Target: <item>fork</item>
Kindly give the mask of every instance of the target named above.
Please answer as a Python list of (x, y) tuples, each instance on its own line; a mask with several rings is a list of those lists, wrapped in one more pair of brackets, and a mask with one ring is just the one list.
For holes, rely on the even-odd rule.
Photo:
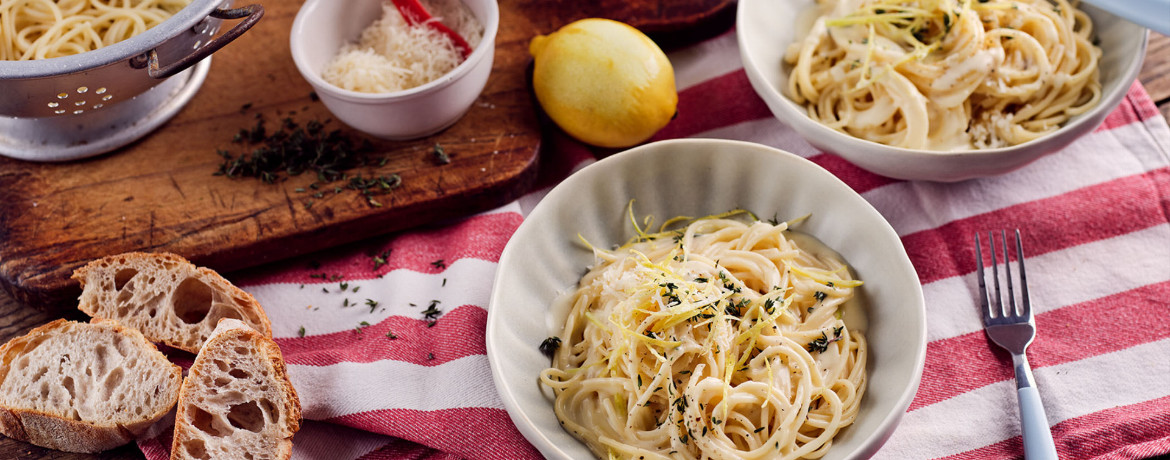
[(1026, 356), (1026, 348), (1034, 339), (1036, 330), (1028, 293), (1023, 251), (1019, 229), (1014, 231), (1020, 282), (1021, 301), (1018, 309), (1012, 282), (1011, 266), (1009, 262), (1006, 232), (1001, 231), (1005, 277), (1007, 289), (1008, 305), (1005, 306), (1001, 294), (994, 239), (994, 233), (989, 232), (988, 236), (994, 292), (994, 306), (989, 300), (989, 291), (986, 286), (979, 233), (975, 237), (979, 294), (986, 334), (994, 343), (1011, 353), (1016, 381), (1025, 456), (1029, 460), (1058, 458), (1046, 415)]

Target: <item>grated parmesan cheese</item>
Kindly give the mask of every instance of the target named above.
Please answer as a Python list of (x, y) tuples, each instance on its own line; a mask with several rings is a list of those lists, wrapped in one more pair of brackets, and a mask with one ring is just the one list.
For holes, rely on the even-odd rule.
[[(383, 16), (361, 32), (360, 41), (344, 45), (322, 74), (325, 81), (344, 89), (358, 92), (379, 93), (400, 91), (420, 86), (436, 79), (457, 67), (463, 60), (461, 53), (448, 37), (424, 25), (410, 26), (392, 4), (383, 3)], [(423, 5), (433, 17), (461, 35), (474, 50), (483, 38), (483, 28), (470, 10), (459, 0), (421, 0)]]

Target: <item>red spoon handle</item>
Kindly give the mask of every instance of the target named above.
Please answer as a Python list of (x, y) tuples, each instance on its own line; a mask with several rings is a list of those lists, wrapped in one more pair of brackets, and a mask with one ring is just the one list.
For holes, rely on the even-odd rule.
[(466, 59), (471, 52), (471, 48), (467, 41), (459, 34), (439, 21), (433, 19), (427, 10), (420, 4), (418, 0), (392, 0), (393, 3), (409, 25), (414, 25), (423, 24), (449, 37), (453, 43), (460, 51), (463, 58)]

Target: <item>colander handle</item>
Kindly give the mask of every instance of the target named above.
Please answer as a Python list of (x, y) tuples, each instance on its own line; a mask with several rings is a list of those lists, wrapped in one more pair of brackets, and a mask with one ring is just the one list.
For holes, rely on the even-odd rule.
[(235, 39), (255, 25), (264, 14), (264, 7), (258, 3), (242, 7), (230, 9), (216, 9), (209, 14), (212, 18), (223, 19), (244, 19), (228, 31), (197, 48), (191, 53), (165, 67), (160, 67), (157, 50), (149, 51), (148, 71), (149, 76), (159, 79), (170, 77), (186, 69), (210, 55)]

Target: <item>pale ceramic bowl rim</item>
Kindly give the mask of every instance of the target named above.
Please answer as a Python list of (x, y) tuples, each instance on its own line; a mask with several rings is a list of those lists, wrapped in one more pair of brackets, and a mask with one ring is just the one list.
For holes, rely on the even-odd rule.
[[(758, 15), (756, 9), (763, 1), (774, 2), (778, 0), (742, 0), (738, 3), (736, 34), (743, 64), (757, 94), (766, 101), (775, 117), (794, 128), (803, 137), (815, 146), (839, 155), (863, 168), (900, 179), (919, 179), (943, 181), (955, 181), (1004, 173), (1024, 166), (1034, 160), (1063, 148), (1081, 136), (1095, 129), (1121, 102), (1140, 72), (1148, 39), (1148, 30), (1084, 3), (1080, 7), (1094, 17), (1109, 17), (1125, 23), (1134, 32), (1143, 34), (1141, 44), (1133, 55), (1127, 56), (1118, 78), (1106, 82), (1103, 77), (1101, 99), (1097, 106), (1075, 117), (1052, 133), (1018, 145), (997, 148), (944, 151), (895, 147), (855, 137), (828, 127), (810, 118), (804, 106), (793, 102), (784, 89), (778, 88), (763, 76), (762, 66), (748, 50), (752, 45), (746, 31), (751, 29), (749, 21)], [(922, 172), (920, 168), (935, 169), (929, 166), (912, 166), (913, 171), (892, 167), (881, 167), (881, 158), (908, 160), (919, 159), (928, 162), (954, 160), (953, 169), (976, 162), (982, 163), (982, 171), (966, 171), (954, 170)], [(813, 0), (779, 0), (786, 5), (806, 5)], [(789, 42), (767, 44), (779, 50), (781, 57)], [(1006, 159), (1002, 166), (988, 165), (984, 162)], [(841, 148), (831, 148), (823, 144), (835, 144)], [(1013, 154), (1025, 158), (1010, 158)], [(795, 20), (800, 14), (790, 15)], [(1107, 54), (1111, 49), (1102, 49)]]
[[(825, 459), (864, 458), (876, 452), (896, 428), (916, 393), (924, 365), (926, 345), (926, 313), (921, 284), (897, 234), (879, 212), (842, 181), (811, 161), (778, 149), (749, 142), (712, 139), (678, 139), (649, 143), (605, 158), (578, 171), (557, 185), (539, 202), (514, 233), (501, 254), (490, 297), (485, 339), (492, 376), (504, 405), (518, 430), (547, 458), (591, 458), (586, 447), (558, 426), (546, 393), (537, 386), (537, 374), (549, 361), (536, 348), (558, 323), (549, 306), (555, 297), (573, 287), (593, 255), (575, 243), (577, 232), (595, 244), (617, 243), (606, 238), (631, 236), (632, 232), (624, 218), (627, 201), (634, 198), (636, 215), (653, 214), (659, 222), (671, 216), (654, 212), (720, 212), (736, 206), (760, 205), (758, 211), (802, 214), (812, 208), (822, 210), (819, 223), (816, 212), (800, 229), (820, 238), (845, 242), (836, 248), (864, 279), (868, 273), (874, 283), (865, 294), (870, 299), (869, 320), (871, 348), (869, 388), (852, 435), (839, 436)], [(711, 202), (698, 203), (685, 195), (703, 196)], [(873, 364), (884, 359), (885, 368), (875, 369)]]
[[(487, 6), (487, 16), (482, 23), (484, 27), (483, 37), (479, 44), (465, 60), (449, 72), (425, 84), (405, 90), (387, 93), (369, 93), (346, 90), (325, 81), (319, 73), (309, 68), (303, 49), (303, 41), (310, 38), (305, 30), (308, 18), (326, 3), (343, 4), (344, 0), (308, 0), (298, 11), (293, 23), (290, 34), (290, 50), (298, 71), (319, 91), (324, 91), (337, 98), (350, 102), (368, 104), (379, 104), (422, 97), (454, 83), (469, 74), (474, 66), (494, 52), (494, 46), (500, 20), (498, 0), (482, 0)], [(371, 23), (378, 18), (371, 18)]]

